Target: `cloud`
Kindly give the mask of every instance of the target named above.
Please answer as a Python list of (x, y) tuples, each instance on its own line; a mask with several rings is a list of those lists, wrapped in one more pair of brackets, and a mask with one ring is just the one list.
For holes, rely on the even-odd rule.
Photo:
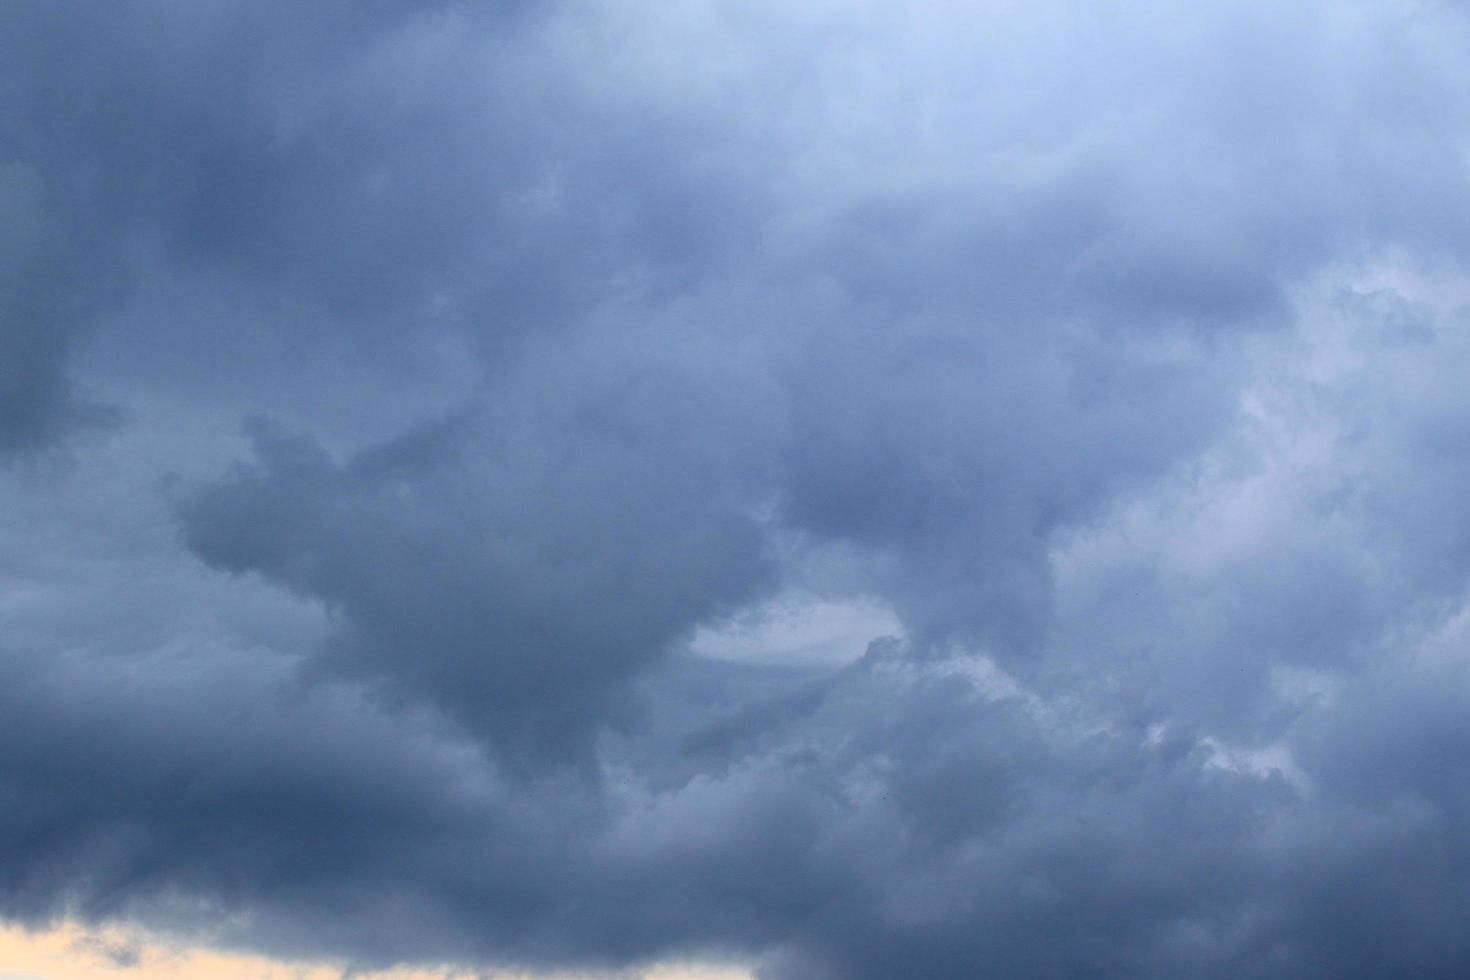
[[(249, 4), (17, 4), (0, 15), (0, 453), (0, 577), (0, 915), (19, 922), (130, 922), (195, 942), (348, 965), (613, 970), (687, 958), (746, 963), (766, 977), (1446, 975), (1463, 972), (1465, 605), (1470, 589), (1464, 467), (1466, 22), (1457, 7), (1365, 1), (1274, 10), (1209, 4), (1184, 14), (1160, 4), (781, 5)], [(63, 437), (104, 415), (116, 423), (91, 441)]]
[(68, 945), (68, 951), (81, 956), (95, 957), (113, 968), (126, 969), (137, 967), (141, 961), (142, 951), (139, 942), (135, 939), (114, 939), (106, 936), (88, 935), (77, 939)]

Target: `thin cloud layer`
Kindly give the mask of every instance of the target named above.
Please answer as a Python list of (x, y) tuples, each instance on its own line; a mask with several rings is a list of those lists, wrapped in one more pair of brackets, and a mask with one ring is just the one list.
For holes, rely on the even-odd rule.
[[(1369, 1), (1276, 8), (1218, 4), (803, 5), (253, 4), (11, 4), (0, 26), (0, 700), (0, 914), (9, 920), (130, 923), (226, 948), (353, 965), (608, 970), (675, 959), (746, 963), (767, 978), (1455, 976), (1469, 965), (1465, 773), (1470, 522), (1464, 518), (1469, 224), (1470, 25), (1454, 5)], [(801, 624), (840, 615), (819, 657), (781, 663), (782, 643), (735, 648), (772, 609)]]

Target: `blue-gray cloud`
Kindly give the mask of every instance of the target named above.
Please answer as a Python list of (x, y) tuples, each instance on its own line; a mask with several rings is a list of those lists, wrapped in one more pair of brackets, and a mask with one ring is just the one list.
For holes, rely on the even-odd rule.
[[(1470, 467), (1464, 465), (1470, 91), (1464, 14), (1451, 5), (1374, 0), (1273, 9), (1214, 4), (848, 6), (390, 3), (21, 3), (0, 12), (0, 577), (0, 916), (129, 920), (270, 953), (533, 968), (612, 968), (674, 956), (731, 957), (772, 978), (1016, 976), (1458, 976), (1468, 964), (1464, 767)], [(693, 638), (795, 597), (891, 611), (903, 635), (875, 638), (843, 667), (722, 662), (690, 654)]]

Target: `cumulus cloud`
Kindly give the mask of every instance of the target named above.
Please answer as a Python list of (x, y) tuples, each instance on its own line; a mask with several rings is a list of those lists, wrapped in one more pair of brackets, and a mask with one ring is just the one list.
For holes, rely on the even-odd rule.
[[(771, 979), (912, 976), (1449, 976), (1466, 969), (1467, 550), (1465, 427), (1469, 77), (1464, 14), (1452, 5), (1371, 0), (1292, 7), (1151, 4), (686, 4), (220, 3), (13, 3), (0, 16), (0, 576), (0, 916), (35, 925), (68, 915), (268, 953), (385, 965), (608, 969), (689, 957), (744, 963)], [(66, 438), (100, 417), (113, 422), (93, 439)]]

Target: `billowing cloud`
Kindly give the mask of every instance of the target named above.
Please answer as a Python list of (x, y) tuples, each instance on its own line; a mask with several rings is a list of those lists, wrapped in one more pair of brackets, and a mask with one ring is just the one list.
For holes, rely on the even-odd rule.
[(1465, 310), (1470, 309), (1470, 26), (1456, 5), (1368, 0), (1292, 7), (1147, 3), (803, 4), (241, 3), (13, 3), (0, 19), (0, 494), (0, 917), (129, 925), (230, 949), (352, 966), (610, 970), (689, 958), (745, 965), (771, 978), (1454, 976), (1466, 965), (1469, 548)]

